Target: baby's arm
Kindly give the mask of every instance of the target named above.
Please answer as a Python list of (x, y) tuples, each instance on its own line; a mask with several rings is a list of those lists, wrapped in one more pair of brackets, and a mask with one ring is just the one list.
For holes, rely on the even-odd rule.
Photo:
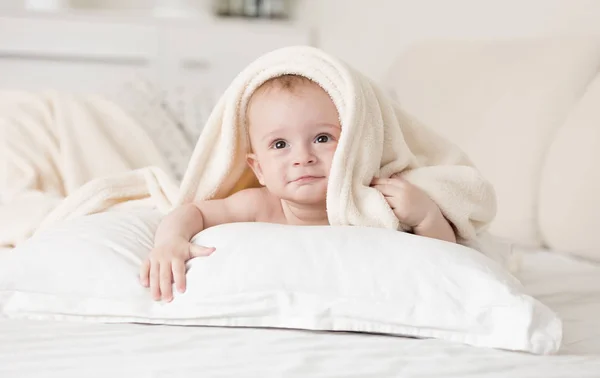
[(180, 206), (167, 215), (160, 223), (155, 234), (154, 247), (148, 258), (142, 265), (140, 272), (140, 279), (142, 286), (150, 287), (154, 300), (162, 298), (169, 301), (172, 299), (172, 282), (174, 281), (180, 293), (185, 291), (185, 262), (191, 258), (210, 255), (215, 249), (192, 244), (190, 241), (194, 235), (207, 228), (221, 224), (237, 222), (255, 221), (260, 195), (259, 189), (246, 189), (224, 199), (201, 201)]
[(434, 238), (451, 242), (456, 243), (456, 236), (453, 228), (447, 219), (445, 218), (437, 205), (436, 205), (423, 220), (423, 221), (413, 228), (413, 232), (417, 235)]

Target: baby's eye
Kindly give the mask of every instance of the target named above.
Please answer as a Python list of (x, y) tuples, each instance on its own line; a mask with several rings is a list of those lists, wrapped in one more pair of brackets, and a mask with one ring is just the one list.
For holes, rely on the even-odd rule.
[(287, 145), (287, 143), (285, 141), (281, 140), (277, 140), (272, 144), (272, 148), (277, 149), (282, 149), (286, 147)]
[(320, 134), (322, 135), (316, 136), (318, 137), (314, 140), (318, 143), (326, 143), (330, 140), (330, 136), (325, 134)]

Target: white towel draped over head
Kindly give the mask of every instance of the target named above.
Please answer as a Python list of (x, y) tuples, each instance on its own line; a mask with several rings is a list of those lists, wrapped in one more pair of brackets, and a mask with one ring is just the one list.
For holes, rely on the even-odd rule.
[(214, 198), (221, 198), (243, 188), (257, 186), (256, 180), (246, 161), (248, 142), (246, 137), (245, 112), (250, 97), (259, 86), (269, 79), (287, 74), (301, 75), (310, 79), (319, 85), (328, 93), (338, 110), (342, 131), (331, 167), (326, 201), (329, 220), (332, 225), (349, 225), (407, 229), (398, 220), (380, 192), (369, 185), (373, 177), (388, 177), (398, 172), (407, 180), (425, 191), (440, 208), (444, 215), (454, 226), (460, 239), (471, 240), (492, 221), (496, 211), (496, 200), (494, 190), (461, 150), (414, 119), (367, 78), (341, 61), (316, 48), (304, 46), (294, 46), (279, 49), (264, 55), (253, 62), (237, 76), (221, 98), (210, 116), (198, 142), (183, 180), (177, 204)]

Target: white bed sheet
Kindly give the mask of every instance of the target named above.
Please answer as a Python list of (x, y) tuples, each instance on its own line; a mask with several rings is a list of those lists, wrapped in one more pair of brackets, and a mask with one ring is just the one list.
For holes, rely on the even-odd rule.
[(130, 324), (99, 324), (16, 320), (0, 319), (0, 377), (197, 377), (446, 377), (579, 377), (600, 377), (600, 265), (595, 265), (544, 252), (526, 254), (521, 278), (530, 292), (558, 312), (564, 319), (564, 345), (559, 356), (535, 356), (521, 353), (477, 348), (435, 340), (420, 340), (387, 336), (344, 333), (312, 332), (292, 330), (157, 326)]

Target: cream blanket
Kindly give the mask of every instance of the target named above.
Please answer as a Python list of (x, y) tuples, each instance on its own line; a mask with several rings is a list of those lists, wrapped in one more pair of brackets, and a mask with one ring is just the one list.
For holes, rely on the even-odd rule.
[[(11, 91), (2, 91), (0, 97), (0, 248), (10, 248), (25, 240), (39, 228), (45, 218), (48, 223), (65, 217), (101, 211), (114, 205), (116, 200), (146, 198), (155, 178), (154, 171), (159, 178), (166, 175), (162, 170), (167, 165), (141, 126), (132, 119), (113, 103), (97, 96), (72, 95), (53, 92), (35, 93)], [(152, 166), (159, 168), (145, 168), (137, 172), (131, 170)]]
[[(48, 177), (60, 177), (73, 184), (57, 183), (39, 185), (29, 178), (30, 198), (37, 196), (50, 196), (42, 212), (53, 207), (41, 226), (71, 217), (106, 210), (133, 201), (143, 200), (144, 206), (154, 206), (165, 212), (174, 206), (191, 201), (224, 197), (243, 188), (258, 185), (245, 160), (247, 145), (243, 115), (250, 96), (260, 84), (272, 77), (291, 73), (306, 76), (321, 85), (330, 95), (339, 112), (342, 132), (331, 167), (327, 198), (328, 213), (331, 224), (383, 227), (404, 230), (380, 193), (368, 185), (373, 177), (386, 177), (401, 171), (405, 178), (426, 191), (456, 228), (461, 239), (471, 240), (493, 220), (496, 208), (495, 195), (491, 186), (472, 165), (463, 152), (413, 119), (365, 77), (342, 62), (317, 49), (309, 47), (287, 47), (264, 55), (251, 64), (237, 76), (216, 105), (199, 139), (180, 188), (159, 168), (149, 167), (132, 171), (128, 169), (158, 162), (154, 151), (141, 151), (141, 142), (129, 155), (128, 164), (110, 162), (120, 169), (102, 169), (107, 162), (103, 156), (96, 157), (102, 164), (93, 164), (91, 149), (96, 148), (96, 141), (74, 127), (61, 126), (62, 132), (53, 131), (71, 144), (71, 153), (64, 153), (62, 144), (38, 135), (33, 136), (41, 145), (62, 146), (51, 153), (41, 154), (40, 150), (26, 152), (49, 158), (49, 163), (41, 162), (37, 168), (50, 172), (59, 169), (63, 176), (52, 173)], [(90, 172), (106, 174), (121, 170), (123, 174), (97, 178), (73, 192), (91, 174), (80, 174), (82, 167)], [(67, 114), (74, 113), (84, 118), (77, 124), (97, 122), (93, 115), (86, 116), (81, 108), (69, 108)], [(105, 116), (109, 103), (96, 102), (91, 110), (96, 116), (100, 108)], [(127, 143), (135, 140), (132, 135), (118, 139), (120, 150), (128, 151)], [(22, 159), (21, 145), (13, 149), (11, 158)], [(109, 138), (102, 136), (105, 124), (95, 137), (107, 143)], [(40, 227), (37, 217), (28, 230)], [(52, 124), (57, 118), (43, 119), (43, 124)], [(29, 177), (30, 168), (21, 170), (21, 175)], [(106, 130), (119, 131), (121, 126), (114, 125)], [(67, 170), (74, 170), (73, 178), (68, 179)], [(128, 130), (139, 130), (125, 121)], [(18, 209), (11, 214), (18, 216)]]

